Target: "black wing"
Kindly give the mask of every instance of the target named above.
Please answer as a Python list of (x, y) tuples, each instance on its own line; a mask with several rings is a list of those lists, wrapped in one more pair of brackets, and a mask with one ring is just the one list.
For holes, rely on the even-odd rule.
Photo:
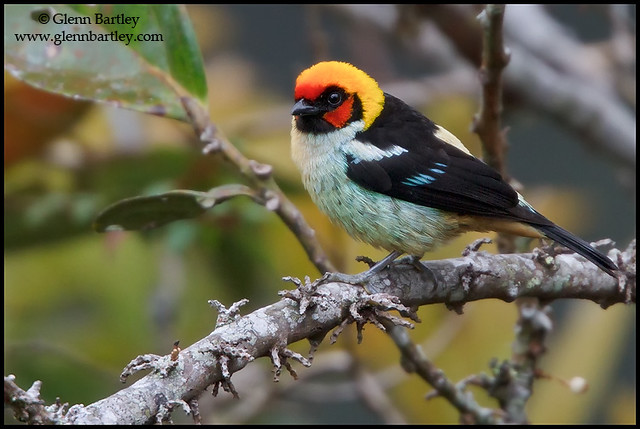
[(376, 160), (359, 159), (353, 154), (347, 154), (347, 174), (350, 179), (367, 189), (417, 204), (460, 214), (504, 218), (527, 223), (536, 228), (548, 237), (586, 257), (614, 277), (617, 266), (606, 256), (592, 247), (585, 241), (554, 224), (527, 204), (520, 201), (517, 192), (492, 168), (473, 156), (437, 137), (438, 127), (431, 121), (395, 97), (385, 94), (386, 107), (380, 117), (365, 131), (357, 135), (358, 140), (375, 145), (389, 156), (376, 156)]
[[(436, 137), (437, 125), (395, 97), (386, 94), (385, 110), (369, 129), (356, 135), (359, 140), (372, 144), (383, 150), (398, 146), (407, 150), (402, 153), (368, 161), (347, 155), (348, 167), (347, 174), (350, 179), (367, 189), (421, 205), (468, 215), (492, 216), (521, 219), (521, 210), (517, 210), (519, 201), (517, 192), (504, 181), (499, 173), (479, 159)], [(515, 208), (519, 215), (512, 213)]]

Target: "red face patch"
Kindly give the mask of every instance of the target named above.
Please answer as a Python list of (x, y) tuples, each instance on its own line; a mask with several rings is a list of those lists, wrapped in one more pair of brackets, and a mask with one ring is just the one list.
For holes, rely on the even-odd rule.
[(309, 82), (304, 82), (306, 83), (301, 83), (296, 86), (294, 96), (295, 100), (300, 100), (298, 99), (304, 98), (308, 100), (314, 100), (326, 89), (326, 85), (322, 84)]
[(354, 100), (351, 94), (341, 105), (332, 111), (325, 114), (323, 116), (324, 119), (335, 127), (338, 128), (342, 128), (352, 116), (352, 109)]

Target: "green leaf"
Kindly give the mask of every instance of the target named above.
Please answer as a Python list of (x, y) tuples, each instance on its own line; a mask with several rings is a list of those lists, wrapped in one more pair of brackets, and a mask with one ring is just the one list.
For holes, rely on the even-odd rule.
[(79, 99), (113, 103), (117, 106), (183, 120), (189, 120), (181, 102), (181, 97), (191, 97), (206, 110), (207, 90), (202, 59), (193, 29), (184, 7), (167, 5), (5, 5), (5, 68), (16, 77), (42, 89)]
[(156, 228), (171, 222), (195, 217), (231, 198), (238, 196), (248, 196), (259, 202), (265, 203), (252, 189), (243, 185), (231, 184), (217, 187), (205, 192), (186, 190), (176, 190), (153, 196), (145, 196), (129, 198), (115, 203), (100, 213), (94, 222), (94, 229), (99, 232), (119, 230), (146, 230)]
[(206, 211), (210, 206), (199, 202), (206, 200), (206, 193), (186, 190), (177, 190), (158, 195), (130, 198), (117, 202), (100, 213), (94, 222), (94, 229), (99, 232), (119, 230), (146, 230), (156, 228), (174, 221), (197, 217)]
[(192, 94), (197, 96), (202, 102), (207, 100), (207, 90), (201, 54), (193, 29), (186, 13), (183, 9), (175, 5), (155, 5), (150, 7), (161, 28), (169, 30), (172, 37), (168, 38), (166, 47), (169, 70), (179, 83)]

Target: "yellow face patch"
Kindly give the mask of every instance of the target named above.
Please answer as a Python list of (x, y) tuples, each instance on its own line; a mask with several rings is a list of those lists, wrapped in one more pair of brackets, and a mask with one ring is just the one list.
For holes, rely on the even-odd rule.
[(318, 63), (302, 72), (297, 78), (294, 96), (296, 100), (303, 98), (310, 100), (314, 100), (328, 88), (333, 86), (341, 88), (350, 95), (357, 95), (362, 104), (365, 127), (366, 130), (380, 113), (384, 105), (384, 95), (376, 81), (367, 74), (349, 63), (334, 61)]

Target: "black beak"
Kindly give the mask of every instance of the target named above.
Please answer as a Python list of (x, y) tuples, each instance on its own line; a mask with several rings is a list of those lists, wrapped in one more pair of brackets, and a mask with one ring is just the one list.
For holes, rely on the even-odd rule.
[(290, 114), (295, 115), (299, 115), (303, 116), (312, 115), (316, 115), (324, 112), (324, 110), (316, 106), (311, 102), (303, 98), (295, 103)]

